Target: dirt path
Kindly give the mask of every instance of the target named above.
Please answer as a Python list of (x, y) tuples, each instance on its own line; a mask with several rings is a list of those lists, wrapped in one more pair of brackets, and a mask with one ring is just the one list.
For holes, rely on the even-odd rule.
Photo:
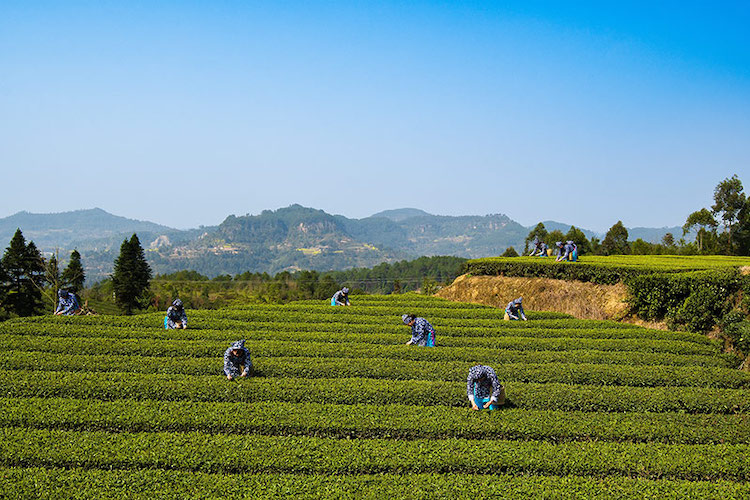
[(451, 285), (441, 290), (435, 295), (450, 300), (483, 304), (503, 308), (512, 300), (522, 296), (525, 309), (563, 312), (584, 319), (602, 319), (624, 320), (629, 308), (626, 302), (627, 290), (623, 284), (611, 285), (598, 285), (590, 283), (542, 278), (522, 278), (491, 276), (475, 276), (461, 275)]

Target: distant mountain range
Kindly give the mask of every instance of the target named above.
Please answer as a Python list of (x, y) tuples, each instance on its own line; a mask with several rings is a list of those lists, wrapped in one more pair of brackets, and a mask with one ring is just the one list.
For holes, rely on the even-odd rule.
[[(373, 266), (380, 263), (433, 255), (451, 255), (473, 258), (501, 254), (509, 245), (522, 250), (525, 238), (532, 227), (525, 227), (502, 214), (479, 216), (438, 216), (413, 208), (387, 210), (362, 219), (352, 219), (297, 205), (272, 211), (267, 210), (258, 215), (228, 216), (220, 225), (187, 230), (179, 230), (150, 222), (129, 219), (111, 214), (99, 208), (52, 214), (33, 214), (23, 211), (0, 220), (0, 242), (9, 242), (16, 228), (20, 228), (28, 240), (32, 240), (46, 253), (59, 251), (61, 261), (66, 262), (69, 252), (76, 248), (80, 251), (91, 283), (109, 275), (123, 239), (137, 233), (155, 273), (168, 273), (184, 269), (192, 269), (210, 276), (241, 273), (245, 271), (274, 273), (284, 270), (312, 269), (321, 271)], [(680, 237), (682, 228), (629, 228), (630, 238), (658, 242), (668, 232)], [(543, 221), (547, 230), (567, 232), (571, 225), (553, 221)], [(589, 237), (603, 235), (579, 227)]]

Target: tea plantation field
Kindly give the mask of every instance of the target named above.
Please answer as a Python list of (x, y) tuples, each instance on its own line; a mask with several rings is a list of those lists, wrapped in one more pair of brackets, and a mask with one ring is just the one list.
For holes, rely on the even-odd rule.
[(623, 255), (601, 256), (583, 255), (575, 262), (556, 262), (555, 257), (492, 257), (469, 260), (466, 264), (465, 272), (476, 275), (501, 275), (511, 277), (534, 277), (573, 280), (606, 284), (614, 284), (634, 277), (656, 273), (679, 273), (714, 270), (729, 270), (750, 267), (750, 257), (720, 256), (713, 255), (699, 256), (659, 255)]
[[(363, 498), (480, 498), (492, 496), (522, 498), (750, 498), (750, 373), (736, 371), (737, 361), (704, 335), (652, 330), (617, 323), (573, 319), (557, 313), (530, 313), (528, 322), (504, 322), (502, 310), (414, 295), (352, 297), (353, 306), (334, 308), (322, 301), (189, 312), (190, 330), (164, 331), (161, 313), (136, 316), (42, 317), (0, 323), (0, 498)], [(508, 403), (498, 412), (473, 412), (466, 398), (466, 373), (476, 362), (493, 366), (506, 388)], [(222, 374), (222, 354), (232, 341), (243, 338), (253, 356), (256, 376), (230, 383)], [(410, 333), (399, 317), (407, 311), (427, 318), (436, 327), (438, 348), (404, 346)]]

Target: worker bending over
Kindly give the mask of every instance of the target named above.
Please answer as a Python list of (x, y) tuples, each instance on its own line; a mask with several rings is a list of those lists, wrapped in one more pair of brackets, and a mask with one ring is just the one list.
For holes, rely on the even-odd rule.
[(425, 319), (411, 314), (405, 314), (401, 316), (404, 324), (411, 327), (412, 331), (411, 339), (405, 344), (409, 345), (416, 345), (430, 347), (434, 347), (436, 344), (434, 327)]
[(564, 261), (566, 260), (576, 262), (578, 256), (577, 251), (577, 247), (573, 241), (566, 241), (564, 245), (562, 242), (557, 242), (556, 245), (558, 248), (558, 256), (556, 261)]
[(167, 310), (164, 322), (165, 329), (187, 329), (187, 316), (181, 300), (179, 299), (175, 299), (172, 304)]
[(350, 306), (350, 302), (348, 297), (349, 289), (350, 288), (344, 287), (338, 291), (332, 296), (331, 301), (331, 306)]
[(500, 384), (497, 376), (492, 367), (481, 365), (477, 365), (470, 368), (467, 380), (467, 396), (474, 410), (495, 410), (505, 402), (505, 392), (504, 387)]
[(507, 320), (517, 320), (522, 319), (525, 321), (527, 321), (522, 305), (522, 297), (518, 297), (520, 298), (515, 299), (508, 303), (507, 307), (506, 307), (504, 319)]
[(79, 312), (81, 308), (75, 295), (75, 294), (64, 289), (58, 289), (58, 306), (54, 314), (57, 315), (74, 315)]
[(252, 364), (249, 351), (244, 345), (245, 339), (234, 342), (225, 352), (224, 355), (224, 372), (228, 380), (233, 380), (239, 377), (246, 377), (250, 372), (252, 368)]
[(533, 245), (530, 256), (537, 256), (544, 257), (548, 256), (548, 246), (545, 242), (541, 241), (536, 237), (532, 243)]

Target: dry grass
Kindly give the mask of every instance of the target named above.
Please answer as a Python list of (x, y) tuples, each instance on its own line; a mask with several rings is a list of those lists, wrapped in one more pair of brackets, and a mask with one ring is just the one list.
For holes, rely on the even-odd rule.
[(623, 320), (627, 314), (629, 307), (625, 300), (628, 292), (623, 284), (611, 285), (598, 285), (590, 283), (542, 278), (524, 278), (489, 276), (470, 276), (464, 275), (459, 277), (449, 286), (439, 291), (436, 295), (440, 297), (455, 301), (477, 303), (503, 308), (512, 300), (522, 296), (525, 309), (563, 312), (582, 319), (604, 319)]

